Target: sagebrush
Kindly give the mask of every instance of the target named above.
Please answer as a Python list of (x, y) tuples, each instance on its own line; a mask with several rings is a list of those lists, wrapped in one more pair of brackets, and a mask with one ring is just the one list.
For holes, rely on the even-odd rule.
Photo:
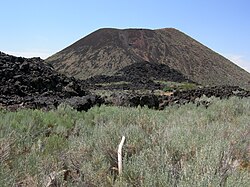
[[(168, 107), (162, 111), (153, 110), (146, 108), (135, 108), (113, 107), (104, 106), (91, 108), (88, 112), (78, 112), (66, 105), (60, 105), (58, 109), (49, 111), (33, 110), (20, 110), (16, 112), (11, 112), (4, 110), (0, 110), (0, 186), (46, 186), (53, 173), (55, 177), (49, 186), (150, 186), (164, 186), (237, 186), (246, 187), (250, 186), (250, 163), (250, 99), (231, 98), (228, 100), (222, 100), (214, 99), (208, 108), (191, 104)], [(117, 147), (123, 135), (127, 138), (123, 150), (123, 172), (121, 176), (117, 176)]]

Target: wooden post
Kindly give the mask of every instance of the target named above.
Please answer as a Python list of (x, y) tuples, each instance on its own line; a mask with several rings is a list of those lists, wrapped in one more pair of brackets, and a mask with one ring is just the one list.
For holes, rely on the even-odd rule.
[(125, 136), (123, 136), (121, 141), (118, 147), (118, 170), (119, 176), (122, 172), (122, 148), (125, 140)]

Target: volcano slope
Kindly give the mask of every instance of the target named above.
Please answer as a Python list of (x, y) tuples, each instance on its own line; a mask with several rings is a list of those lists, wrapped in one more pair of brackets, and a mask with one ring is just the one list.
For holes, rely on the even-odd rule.
[(124, 68), (134, 63), (147, 62), (166, 65), (170, 68), (176, 70), (189, 80), (202, 85), (212, 85), (210, 86), (225, 85), (238, 86), (246, 88), (250, 88), (250, 74), (222, 56), (203, 45), (185, 34), (172, 28), (166, 29), (151, 30), (147, 29), (127, 29), (123, 30), (115, 29), (101, 29), (94, 32), (83, 38), (47, 59), (46, 62), (50, 64), (57, 70), (62, 73), (82, 79), (89, 78), (98, 75), (114, 75)]

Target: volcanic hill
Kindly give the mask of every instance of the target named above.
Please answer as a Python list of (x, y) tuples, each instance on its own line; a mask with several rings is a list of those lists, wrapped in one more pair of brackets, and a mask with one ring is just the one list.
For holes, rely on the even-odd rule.
[(180, 73), (189, 80), (204, 85), (235, 85), (249, 88), (250, 80), (250, 74), (227, 59), (198, 42), (185, 34), (177, 30), (172, 28), (152, 30), (146, 29), (126, 29), (124, 30), (107, 28), (98, 30), (81, 39), (68, 47), (46, 59), (45, 61), (50, 64), (57, 70), (62, 73), (82, 79), (89, 78), (98, 75), (114, 75), (122, 69), (128, 66), (136, 63), (147, 62), (158, 64), (163, 64)]

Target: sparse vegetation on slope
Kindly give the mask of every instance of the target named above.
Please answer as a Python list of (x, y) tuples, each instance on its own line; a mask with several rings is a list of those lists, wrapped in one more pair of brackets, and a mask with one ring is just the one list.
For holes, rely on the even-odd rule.
[(54, 66), (56, 70), (62, 73), (79, 78), (84, 79), (97, 75), (113, 75), (121, 69), (125, 69), (133, 64), (146, 61), (152, 63), (159, 67), (165, 65), (170, 68), (176, 70), (179, 74), (188, 79), (199, 84), (212, 86), (219, 85), (232, 85), (250, 88), (250, 74), (227, 59), (198, 42), (187, 35), (175, 29), (171, 28), (154, 30), (144, 29), (111, 29), (107, 28), (98, 30), (83, 38), (68, 47), (46, 59), (46, 61)]
[[(221, 100), (215, 99), (207, 109), (203, 106), (197, 107), (193, 104), (188, 104), (180, 107), (176, 106), (169, 107), (162, 111), (151, 110), (147, 108), (130, 108), (101, 106), (92, 108), (87, 112), (78, 112), (63, 104), (55, 110), (44, 112), (40, 110), (22, 110), (15, 112), (9, 112), (5, 110), (0, 110), (0, 186), (39, 186), (53, 183), (58, 186), (172, 186), (237, 186), (246, 187), (250, 186), (249, 174), (250, 170), (250, 130), (249, 125), (250, 117), (250, 99), (231, 98), (227, 100)], [(124, 161), (123, 172), (121, 176), (117, 176), (117, 147), (123, 134), (127, 138), (123, 149)]]

